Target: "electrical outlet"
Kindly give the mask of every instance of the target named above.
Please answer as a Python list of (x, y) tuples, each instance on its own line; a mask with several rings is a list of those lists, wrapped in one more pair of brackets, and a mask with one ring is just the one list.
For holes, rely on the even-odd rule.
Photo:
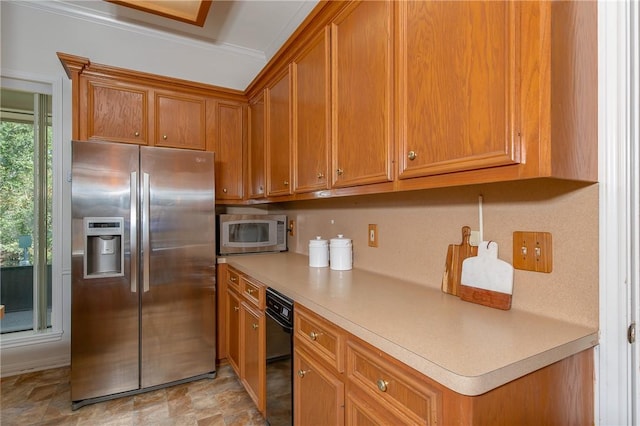
[(377, 224), (369, 224), (368, 227), (368, 246), (373, 247), (378, 247), (378, 235)]
[(288, 229), (290, 237), (291, 236), (295, 236), (295, 221), (293, 220), (289, 220), (289, 225)]
[(513, 234), (513, 267), (517, 269), (549, 273), (552, 271), (552, 237), (551, 233), (545, 232), (533, 232), (515, 231)]

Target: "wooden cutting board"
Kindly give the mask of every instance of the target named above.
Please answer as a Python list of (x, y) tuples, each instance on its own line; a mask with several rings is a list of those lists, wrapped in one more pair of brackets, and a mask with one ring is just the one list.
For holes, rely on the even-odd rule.
[(511, 307), (513, 284), (513, 266), (507, 262), (498, 259), (498, 246), (496, 242), (485, 242), (480, 243), (476, 257), (468, 258), (463, 261), (461, 281), (459, 288), (459, 295), (462, 300), (500, 309), (507, 310)]
[(461, 280), (462, 268), (462, 264), (465, 259), (477, 255), (477, 246), (471, 246), (469, 241), (472, 229), (468, 226), (462, 226), (462, 244), (450, 244), (448, 248), (443, 277), (442, 282), (442, 291), (446, 293), (459, 296), (459, 287)]

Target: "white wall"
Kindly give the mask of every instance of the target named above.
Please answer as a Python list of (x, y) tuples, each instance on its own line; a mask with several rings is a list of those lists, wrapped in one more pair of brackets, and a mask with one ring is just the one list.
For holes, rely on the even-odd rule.
[(42, 74), (62, 74), (62, 69), (56, 55), (57, 51), (89, 58), (92, 62), (173, 77), (235, 89), (244, 90), (266, 63), (264, 57), (250, 56), (229, 48), (219, 47), (183, 38), (144, 33), (134, 27), (123, 27), (55, 13), (55, 9), (44, 10), (42, 1), (29, 2), (25, 1), (12, 2), (2, 1), (1, 54), (2, 67), (16, 68)]

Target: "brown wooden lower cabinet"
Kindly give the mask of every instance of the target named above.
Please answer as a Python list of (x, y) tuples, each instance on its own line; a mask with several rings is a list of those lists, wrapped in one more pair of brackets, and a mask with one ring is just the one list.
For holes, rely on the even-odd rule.
[(311, 355), (300, 348), (294, 348), (294, 355), (293, 387), (294, 409), (294, 425), (307, 426), (344, 425), (344, 384), (338, 374), (325, 367)]
[[(588, 425), (594, 423), (593, 381), (593, 351), (589, 349), (564, 359), (478, 396), (467, 396), (454, 392), (364, 341), (350, 334), (297, 303), (295, 313), (300, 318), (294, 324), (294, 376), (294, 425), (333, 424), (359, 425), (396, 425), (401, 424), (440, 425), (510, 425), (571, 424)], [(327, 346), (327, 342), (339, 342), (344, 338), (347, 343)], [(337, 370), (336, 365), (345, 365), (344, 373)], [(325, 333), (325, 341), (320, 338)]]
[(266, 407), (266, 362), (265, 335), (264, 331), (266, 326), (265, 314), (249, 306), (243, 302), (240, 310), (241, 314), (242, 339), (241, 366), (241, 379), (247, 391), (256, 404), (260, 412), (264, 414)]
[(368, 396), (382, 418), (389, 417), (402, 420), (402, 424), (422, 424), (427, 425), (438, 424), (442, 410), (441, 406), (442, 390), (437, 386), (412, 369), (369, 345), (354, 338), (350, 338), (347, 344), (347, 366), (346, 370), (349, 392), (361, 392)]
[(396, 425), (405, 425), (412, 424), (410, 419), (398, 412), (393, 412), (387, 409), (381, 410), (377, 402), (371, 398), (367, 393), (356, 388), (347, 390), (345, 402), (345, 408), (346, 424), (354, 426)]
[(226, 344), (227, 350), (226, 352), (228, 361), (236, 373), (236, 374), (240, 375), (240, 302), (239, 297), (236, 292), (228, 288), (226, 296), (228, 311), (226, 323), (227, 328), (226, 332), (227, 340)]
[[(594, 365), (592, 349), (585, 350), (478, 396), (468, 396), (457, 393), (408, 366), (301, 305), (296, 303), (294, 314), (294, 352), (293, 371), (294, 425), (396, 425), (400, 424), (443, 425), (513, 425), (568, 424), (585, 425), (594, 424)], [(236, 371), (261, 412), (265, 414), (265, 363), (263, 298), (261, 284), (229, 268), (227, 279), (226, 306), (227, 310), (226, 327), (227, 358)], [(258, 285), (258, 297), (246, 299), (245, 294), (253, 286)]]
[(231, 267), (225, 267), (222, 275), (226, 285), (225, 303), (219, 304), (225, 311), (225, 344), (224, 351), (228, 361), (240, 379), (245, 389), (252, 399), (260, 412), (264, 415), (266, 407), (266, 322), (264, 310), (264, 285), (243, 275)]

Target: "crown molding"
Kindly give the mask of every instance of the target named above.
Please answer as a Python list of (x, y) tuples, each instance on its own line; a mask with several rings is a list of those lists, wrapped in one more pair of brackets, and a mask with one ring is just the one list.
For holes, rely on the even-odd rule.
[(170, 33), (162, 30), (128, 22), (119, 21), (108, 14), (91, 9), (73, 6), (59, 1), (19, 1), (17, 2), (11, 2), (12, 5), (34, 9), (63, 16), (109, 27), (119, 30), (143, 35), (161, 40), (174, 42), (197, 47), (202, 49), (249, 57), (253, 60), (258, 60), (266, 63), (267, 59), (266, 52), (226, 43), (220, 43), (208, 40), (192, 35)]

